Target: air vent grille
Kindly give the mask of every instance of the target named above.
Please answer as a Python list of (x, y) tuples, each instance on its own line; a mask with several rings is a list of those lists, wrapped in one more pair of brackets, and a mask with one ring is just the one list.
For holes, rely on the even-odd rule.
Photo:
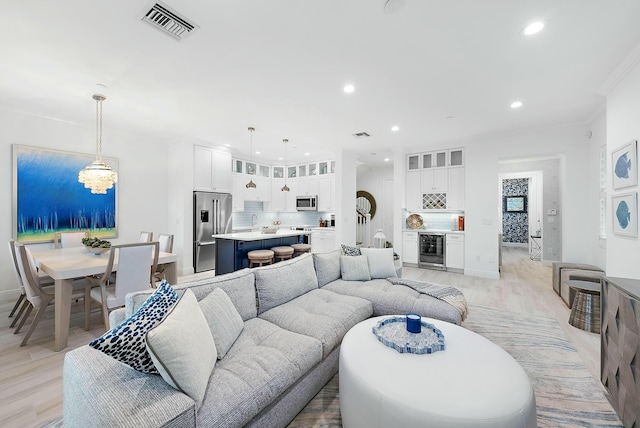
[(371, 135), (366, 132), (360, 132), (352, 134), (352, 135), (357, 138), (362, 138), (371, 137), (369, 136)]
[(141, 19), (154, 27), (180, 41), (193, 32), (198, 26), (192, 23), (188, 22), (186, 18), (179, 16), (177, 13), (167, 6), (160, 3), (154, 3), (147, 12), (143, 14)]

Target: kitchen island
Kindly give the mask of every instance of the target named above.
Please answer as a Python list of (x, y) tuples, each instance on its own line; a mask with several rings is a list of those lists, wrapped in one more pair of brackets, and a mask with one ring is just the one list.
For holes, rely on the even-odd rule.
[(299, 242), (305, 235), (309, 235), (310, 231), (296, 230), (278, 230), (275, 234), (263, 233), (259, 231), (255, 232), (240, 232), (228, 234), (224, 234), (212, 235), (216, 239), (215, 270), (215, 275), (220, 275), (236, 271), (244, 268), (249, 267), (247, 255), (249, 251), (260, 249), (269, 249), (273, 247), (284, 245), (291, 245)]

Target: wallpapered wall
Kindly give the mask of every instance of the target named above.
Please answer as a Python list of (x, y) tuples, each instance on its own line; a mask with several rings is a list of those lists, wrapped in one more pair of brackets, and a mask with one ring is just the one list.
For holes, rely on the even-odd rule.
[[(502, 231), (503, 229), (503, 242), (522, 243), (528, 243), (528, 213), (523, 213), (503, 212)], [(528, 196), (529, 180), (526, 178), (519, 178), (517, 179), (507, 179), (503, 180), (503, 187), (502, 192), (503, 196), (517, 196), (524, 195)]]

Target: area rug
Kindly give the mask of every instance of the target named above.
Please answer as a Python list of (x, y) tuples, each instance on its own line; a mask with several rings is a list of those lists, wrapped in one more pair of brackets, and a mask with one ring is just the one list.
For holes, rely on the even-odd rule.
[[(488, 307), (471, 306), (469, 318), (464, 323), (465, 327), (486, 337), (506, 350), (523, 366), (533, 385), (536, 397), (538, 427), (545, 428), (623, 427), (623, 426), (604, 394), (598, 381), (590, 374), (579, 355), (555, 319), (506, 311)], [(336, 375), (290, 424), (288, 428), (329, 427), (341, 427), (339, 409), (338, 376)]]

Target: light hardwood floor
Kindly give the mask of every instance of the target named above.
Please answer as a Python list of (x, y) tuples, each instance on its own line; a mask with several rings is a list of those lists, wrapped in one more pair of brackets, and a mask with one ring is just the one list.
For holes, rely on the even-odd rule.
[[(11, 321), (7, 317), (14, 302), (0, 302), (0, 427), (38, 427), (62, 415), (62, 366), (65, 352), (85, 344), (104, 332), (99, 311), (93, 311), (91, 331), (84, 331), (82, 301), (73, 304), (68, 348), (61, 352), (53, 352), (53, 307), (51, 307), (25, 347), (19, 347), (23, 332), (15, 336), (9, 326)], [(555, 318), (565, 331), (594, 377), (599, 380), (599, 335), (578, 330), (568, 324), (569, 310), (551, 288), (551, 267), (543, 263), (529, 260), (526, 249), (505, 247), (503, 253), (503, 267), (498, 281), (424, 269), (404, 268), (403, 276), (410, 279), (420, 279), (442, 284), (454, 285), (463, 291), (470, 305), (490, 306), (514, 312), (528, 313)], [(179, 282), (205, 277), (207, 273), (194, 276), (180, 278)]]

